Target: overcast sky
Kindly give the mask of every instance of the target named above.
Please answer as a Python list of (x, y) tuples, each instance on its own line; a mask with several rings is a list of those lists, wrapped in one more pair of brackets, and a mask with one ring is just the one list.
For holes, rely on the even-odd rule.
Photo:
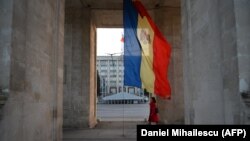
[(97, 56), (106, 56), (110, 54), (116, 53), (118, 53), (113, 55), (121, 55), (121, 54), (123, 47), (123, 42), (121, 42), (121, 40), (123, 33), (123, 29), (121, 28), (97, 28)]

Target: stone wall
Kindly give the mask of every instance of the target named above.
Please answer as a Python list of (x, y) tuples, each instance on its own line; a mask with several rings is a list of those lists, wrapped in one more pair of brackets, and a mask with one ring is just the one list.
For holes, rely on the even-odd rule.
[(123, 15), (122, 10), (110, 10), (98, 9), (100, 10), (96, 9), (94, 9), (91, 11), (92, 15), (92, 19), (95, 24), (97, 28), (110, 28), (108, 27), (115, 28), (122, 28), (123, 26)]
[(169, 7), (160, 7), (154, 10), (154, 20), (159, 29), (170, 44), (171, 46), (171, 57), (168, 75), (171, 87), (171, 100), (164, 100), (160, 98), (158, 98), (158, 103), (160, 110), (159, 115), (160, 113), (160, 119), (162, 123), (177, 124), (182, 124), (184, 121), (184, 112), (183, 89), (183, 57), (181, 43), (181, 13), (180, 8), (176, 7), (177, 8)]
[(92, 19), (90, 25), (91, 25), (90, 34), (90, 69), (90, 76), (93, 76), (90, 79), (90, 105), (89, 122), (89, 127), (92, 128), (97, 124), (97, 79), (96, 62), (97, 54), (96, 43), (96, 26)]
[(235, 13), (236, 31), (237, 56), (238, 60), (239, 76), (239, 90), (240, 94), (244, 93), (248, 93), (248, 96), (246, 97), (243, 96), (243, 107), (245, 107), (241, 109), (242, 111), (241, 123), (248, 124), (250, 124), (250, 106), (249, 108), (250, 100), (249, 102), (250, 96), (250, 39), (250, 19), (249, 15), (250, 11), (250, 1), (246, 0), (234, 0)]
[[(248, 35), (249, 25), (249, 21), (246, 15), (248, 15), (249, 11), (247, 7), (248, 1), (221, 0), (208, 0), (200, 1), (182, 0), (182, 20), (183, 38), (184, 60), (184, 79), (185, 113), (185, 122), (188, 124), (237, 124), (242, 123), (241, 118), (241, 109), (239, 81), (239, 76), (242, 76), (242, 71), (248, 73), (244, 73), (247, 79), (249, 76), (249, 67), (245, 67), (250, 63), (244, 63), (243, 67), (240, 62), (249, 62), (247, 58), (243, 58), (239, 53), (244, 50), (246, 57), (249, 56), (248, 48), (249, 42), (243, 35)], [(238, 26), (241, 24), (245, 26), (242, 27)], [(245, 9), (242, 5), (246, 5)]]
[(0, 89), (9, 89), (10, 70), (10, 57), (11, 39), (11, 34), (12, 30), (11, 26), (12, 24), (13, 6), (13, 2), (12, 0), (6, 1), (8, 0), (4, 0), (0, 1), (0, 24), (0, 65)]
[(95, 110), (91, 107), (96, 104), (93, 102), (95, 95), (95, 81), (91, 80), (95, 78), (95, 71), (92, 67), (96, 65), (93, 60), (95, 57), (95, 47), (93, 51), (90, 45), (91, 25), (91, 13), (89, 8), (77, 8), (67, 7), (66, 9), (65, 24), (65, 50), (64, 59), (65, 61), (64, 66), (65, 70), (64, 75), (65, 75), (64, 84), (64, 122), (63, 124), (65, 128), (83, 128), (88, 127), (92, 125), (96, 119), (92, 114)]
[(1, 56), (0, 58), (10, 58), (10, 75), (5, 76), (7, 81), (9, 84), (9, 97), (4, 107), (3, 119), (0, 122), (0, 141), (13, 141), (17, 140), (22, 141), (47, 141), (62, 140), (62, 93), (63, 65), (64, 15), (64, 0), (55, 0), (35, 1), (31, 0), (17, 1), (4, 0), (0, 2), (2, 3), (6, 9), (2, 11), (7, 12), (7, 18), (1, 14), (0, 21), (8, 22), (4, 28), (7, 32), (3, 35), (1, 31), (1, 40), (4, 40), (3, 43), (7, 43), (8, 48), (10, 48), (10, 56), (7, 51), (3, 54), (7, 56)]
[(237, 50), (238, 54), (237, 53), (238, 58), (239, 72), (240, 88), (240, 92), (250, 91), (250, 39), (250, 15), (249, 17), (250, 9), (250, 1), (246, 0), (234, 0), (236, 24), (236, 32), (237, 38), (236, 42), (237, 46)]

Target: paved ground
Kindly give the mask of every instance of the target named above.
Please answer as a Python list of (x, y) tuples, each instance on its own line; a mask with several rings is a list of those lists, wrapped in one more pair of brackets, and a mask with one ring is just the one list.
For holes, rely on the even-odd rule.
[(136, 125), (139, 124), (144, 124), (146, 123), (137, 121), (129, 122), (125, 122), (117, 121), (109, 122), (105, 121), (100, 123), (93, 129), (73, 130), (64, 130), (64, 137), (63, 141), (136, 141)]
[(70, 129), (64, 130), (63, 135), (63, 141), (136, 141), (136, 126), (139, 124), (146, 124), (145, 119), (148, 115), (148, 104), (123, 104), (125, 105), (119, 104), (110, 105), (104, 104), (98, 104), (97, 107), (97, 114), (100, 121), (95, 128), (91, 129), (87, 129), (75, 130)]
[(102, 121), (124, 121), (122, 120), (129, 121), (143, 121), (148, 117), (149, 113), (149, 104), (147, 103), (145, 104), (98, 104), (97, 107), (97, 118)]

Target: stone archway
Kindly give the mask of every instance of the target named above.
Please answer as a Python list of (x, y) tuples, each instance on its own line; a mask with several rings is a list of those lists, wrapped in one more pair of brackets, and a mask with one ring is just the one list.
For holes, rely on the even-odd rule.
[[(70, 0), (46, 0), (41, 1), (27, 0), (20, 1), (14, 0), (0, 0), (0, 7), (0, 84), (8, 94), (8, 99), (1, 110), (0, 129), (0, 140), (6, 141), (13, 140), (27, 141), (62, 140), (63, 108), (69, 111), (63, 116), (70, 116), (69, 127), (81, 128), (95, 125), (95, 106), (94, 90), (96, 86), (95, 81), (95, 55), (93, 32), (97, 23), (91, 18), (93, 6), (89, 2), (100, 2), (89, 0), (74, 0), (81, 8), (73, 8), (64, 15), (65, 6), (74, 7)], [(185, 104), (185, 123), (190, 124), (249, 124), (248, 114), (249, 110), (241, 100), (240, 93), (249, 92), (249, 82), (250, 78), (249, 69), (249, 37), (250, 29), (248, 16), (250, 4), (248, 0), (207, 0), (201, 1), (181, 0), (181, 14), (179, 7), (163, 6), (168, 3), (176, 2), (176, 0), (155, 1), (149, 0), (143, 0), (149, 9), (152, 16), (163, 33), (173, 45), (173, 58), (169, 74), (175, 97), (171, 102), (161, 101), (160, 110), (164, 111), (161, 116), (163, 123), (174, 123), (176, 119), (182, 121), (184, 116), (183, 100)], [(114, 0), (114, 9), (121, 8), (122, 1)], [(74, 97), (69, 96), (63, 97), (63, 90), (73, 92)], [(65, 83), (75, 78), (74, 85), (63, 85), (63, 75)], [(99, 3), (96, 8), (107, 5), (113, 6), (111, 2), (103, 5)], [(78, 102), (71, 104), (66, 101), (71, 99)], [(64, 65), (64, 61), (72, 62)], [(71, 48), (63, 49), (64, 45)], [(64, 18), (66, 24), (64, 33)], [(72, 52), (68, 57), (66, 52)], [(67, 17), (68, 12), (73, 14)], [(179, 45), (181, 39), (183, 44)], [(182, 53), (184, 57), (182, 64)], [(179, 26), (181, 22), (182, 18), (182, 26)], [(68, 70), (64, 73), (63, 69)], [(180, 38), (182, 30), (182, 39)]]
[(62, 140), (62, 113), (63, 109), (62, 105), (63, 81), (63, 67), (64, 13), (64, 0), (48, 0), (40, 1), (26, 0), (22, 1), (8, 0), (1, 0), (0, 3), (0, 55), (0, 87), (4, 87), (8, 97), (7, 102), (6, 100), (2, 109), (1, 105), (0, 134), (0, 140), (3, 141), (18, 140), (22, 141), (43, 140)]
[[(66, 0), (65, 23), (65, 54), (64, 58), (65, 62), (64, 69), (65, 67), (64, 96), (64, 127), (71, 127), (75, 128), (92, 127), (96, 124), (95, 106), (96, 92), (96, 83), (95, 72), (96, 74), (95, 55), (96, 50), (95, 43), (95, 33), (96, 27), (123, 27), (122, 1), (112, 1), (118, 5), (109, 5), (105, 3), (100, 4), (95, 2), (85, 1), (74, 2)], [(183, 93), (182, 74), (182, 50), (180, 42), (181, 42), (181, 28), (180, 1), (178, 1), (173, 4), (166, 2), (158, 5), (153, 2), (146, 0), (144, 3), (150, 8), (149, 12), (165, 36), (172, 45), (172, 57), (169, 74), (172, 87), (173, 96), (171, 101), (158, 99), (159, 103), (161, 119), (161, 123), (184, 123)]]

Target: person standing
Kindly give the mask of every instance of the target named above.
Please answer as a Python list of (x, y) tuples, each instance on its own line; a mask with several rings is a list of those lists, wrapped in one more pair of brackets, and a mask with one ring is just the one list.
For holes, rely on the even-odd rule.
[(157, 104), (156, 106), (156, 101), (155, 97), (151, 97), (149, 105), (150, 108), (148, 121), (150, 125), (153, 124), (157, 124), (159, 120), (158, 111)]

